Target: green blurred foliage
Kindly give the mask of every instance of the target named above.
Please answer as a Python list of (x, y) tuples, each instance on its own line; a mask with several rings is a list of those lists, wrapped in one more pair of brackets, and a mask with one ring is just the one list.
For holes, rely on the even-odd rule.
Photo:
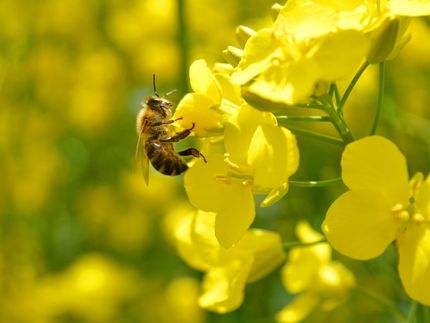
[[(0, 0), (0, 322), (11, 323), (184, 322), (271, 322), (275, 313), (291, 299), (282, 289), (278, 272), (249, 287), (244, 305), (236, 312), (222, 316), (202, 312), (196, 304), (199, 288), (198, 275), (187, 268), (175, 253), (169, 233), (172, 215), (188, 207), (180, 179), (152, 173), (149, 188), (134, 170), (135, 116), (141, 101), (152, 92), (152, 74), (156, 73), (158, 89), (162, 94), (176, 87), (179, 91), (171, 97), (177, 102), (189, 86), (185, 82), (188, 65), (193, 59), (204, 58), (211, 64), (221, 60), (221, 52), (227, 45), (235, 44), (234, 29), (239, 24), (261, 27), (270, 16), (270, 4), (263, 0), (255, 1), (93, 0), (22, 0)], [(413, 40), (396, 61), (388, 64), (387, 100), (380, 132), (397, 142), (408, 158), (411, 171), (429, 172), (430, 166), (430, 113), (427, 104), (430, 100), (429, 27), (417, 21)], [(328, 206), (343, 188), (339, 186), (314, 189), (293, 188), (283, 202), (264, 210), (259, 209), (255, 226), (277, 230), (288, 240), (294, 240), (293, 225), (298, 219), (308, 219), (317, 229)], [(361, 279), (360, 283), (374, 289), (403, 307), (405, 302), (394, 267), (395, 253), (391, 249), (380, 259), (364, 263), (342, 259)], [(339, 175), (340, 149), (299, 137), (302, 160), (301, 170), (295, 179), (323, 179)], [(346, 110), (356, 134), (364, 135), (370, 126), (376, 99), (376, 74), (371, 69), (365, 75)], [(352, 322), (351, 310), (357, 323), (368, 317), (389, 321), (391, 317), (371, 301), (357, 297), (334, 313), (315, 313), (310, 322), (332, 322)], [(178, 14), (179, 5), (183, 6), (183, 25)]]

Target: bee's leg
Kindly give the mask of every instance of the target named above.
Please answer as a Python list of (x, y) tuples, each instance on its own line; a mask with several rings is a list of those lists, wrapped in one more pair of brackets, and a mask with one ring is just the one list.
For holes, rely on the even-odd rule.
[(193, 123), (191, 128), (187, 129), (184, 130), (175, 134), (174, 136), (162, 138), (159, 140), (162, 142), (177, 142), (189, 136), (195, 125), (195, 123)]
[(182, 156), (189, 156), (200, 157), (205, 161), (203, 162), (207, 163), (206, 159), (202, 153), (198, 150), (194, 148), (189, 148), (182, 151), (179, 151), (178, 154)]
[(179, 120), (183, 119), (183, 117), (180, 117), (176, 119), (162, 121), (158, 122), (151, 123), (150, 126), (157, 126), (171, 124)]

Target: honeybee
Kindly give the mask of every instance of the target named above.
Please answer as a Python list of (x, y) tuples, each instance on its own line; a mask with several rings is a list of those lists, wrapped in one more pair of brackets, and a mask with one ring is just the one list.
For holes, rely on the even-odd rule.
[(171, 124), (181, 119), (172, 119), (172, 110), (175, 104), (164, 97), (160, 97), (156, 90), (155, 81), (155, 75), (153, 75), (153, 80), (154, 94), (146, 98), (142, 105), (142, 107), (137, 116), (136, 123), (136, 127), (138, 138), (136, 150), (136, 164), (140, 164), (142, 168), (142, 172), (146, 183), (148, 186), (149, 161), (156, 170), (163, 174), (173, 176), (178, 175), (184, 172), (189, 168), (181, 156), (188, 156), (201, 157), (206, 162), (205, 157), (196, 148), (189, 148), (182, 151), (176, 152), (172, 143), (177, 142), (189, 136), (195, 125), (194, 122), (191, 128), (175, 133), (171, 128)]

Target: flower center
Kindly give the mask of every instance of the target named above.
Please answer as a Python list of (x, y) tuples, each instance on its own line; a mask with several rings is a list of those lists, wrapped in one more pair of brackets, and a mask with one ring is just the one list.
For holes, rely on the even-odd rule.
[(394, 217), (399, 220), (402, 224), (399, 231), (403, 231), (409, 225), (413, 224), (420, 225), (426, 222), (424, 215), (420, 211), (417, 205), (417, 198), (421, 185), (424, 181), (424, 177), (422, 173), (416, 173), (410, 182), (410, 196), (409, 200), (407, 204), (397, 203), (391, 210)]

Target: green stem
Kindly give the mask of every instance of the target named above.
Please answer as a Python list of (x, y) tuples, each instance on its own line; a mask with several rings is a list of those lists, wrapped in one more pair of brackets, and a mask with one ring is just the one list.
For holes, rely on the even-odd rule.
[(286, 250), (296, 247), (306, 247), (313, 246), (317, 244), (326, 242), (326, 239), (321, 239), (323, 240), (320, 240), (312, 242), (303, 242), (299, 241), (289, 242), (284, 242), (283, 245), (283, 249)]
[[(422, 323), (429, 323), (430, 321), (430, 316), (428, 307), (423, 305), (416, 302), (414, 302), (416, 307), (415, 311), (414, 309), (415, 315), (412, 315), (415, 319), (416, 320), (411, 322)], [(409, 319), (410, 319), (409, 315), (408, 318)], [(410, 315), (412, 314), (410, 313), (409, 313)]]
[(285, 111), (289, 109), (305, 108), (306, 109), (315, 109), (322, 110), (323, 108), (321, 104), (311, 103), (302, 103), (289, 105), (281, 102), (276, 102), (268, 100), (253, 93), (252, 92), (244, 91), (242, 94), (243, 99), (252, 106), (256, 107), (259, 111), (269, 111), (274, 112)]
[(366, 61), (367, 62), (363, 63), (359, 70), (357, 72), (352, 80), (348, 86), (344, 94), (341, 99), (338, 107), (338, 111), (339, 115), (342, 115), (344, 106), (350, 94), (361, 76), (369, 65), (370, 64)]
[(380, 117), (383, 105), (384, 94), (385, 76), (385, 65), (382, 61), (379, 65), (379, 82), (378, 97), (377, 108), (374, 120), (370, 131), (370, 135), (375, 135), (376, 131)]
[(408, 315), (407, 319), (407, 323), (415, 323), (416, 321), (416, 315), (418, 306), (417, 302), (413, 301), (412, 301), (410, 306)]
[(318, 187), (323, 187), (342, 182), (341, 176), (336, 178), (331, 179), (327, 180), (315, 181), (289, 181), (289, 183), (291, 186), (300, 187), (305, 187), (309, 188)]
[(288, 129), (290, 130), (297, 135), (300, 135), (319, 140), (328, 143), (337, 145), (344, 146), (345, 144), (343, 140), (338, 138), (322, 134), (307, 130), (295, 127), (289, 126), (288, 124)]
[(339, 105), (340, 103), (340, 97), (339, 90), (336, 84), (334, 83), (332, 83), (330, 89), (330, 97), (334, 97), (336, 105)]
[(178, 30), (178, 41), (180, 49), (180, 59), (181, 61), (179, 65), (180, 69), (179, 91), (182, 96), (188, 91), (188, 75), (189, 55), (189, 51), (188, 30), (186, 21), (186, 0), (177, 0), (177, 8)]
[(429, 29), (430, 27), (430, 17), (428, 16), (423, 17), (421, 18), (425, 20), (424, 21)]
[(295, 121), (314, 122), (329, 122), (332, 120), (327, 116), (276, 116), (276, 118), (280, 120), (291, 121)]
[(421, 305), (422, 313), (422, 321), (426, 323), (429, 323), (430, 321), (430, 317), (429, 308), (427, 306)]
[(380, 304), (381, 306), (391, 313), (396, 316), (403, 322), (408, 322), (410, 321), (406, 321), (406, 316), (395, 306), (389, 301), (386, 299), (375, 293), (357, 286), (354, 290), (357, 294), (364, 296), (373, 300)]
[(347, 144), (354, 141), (355, 140), (350, 129), (343, 118), (342, 114), (329, 102), (325, 101), (323, 105), (331, 120), (336, 129), (341, 137), (345, 144)]

